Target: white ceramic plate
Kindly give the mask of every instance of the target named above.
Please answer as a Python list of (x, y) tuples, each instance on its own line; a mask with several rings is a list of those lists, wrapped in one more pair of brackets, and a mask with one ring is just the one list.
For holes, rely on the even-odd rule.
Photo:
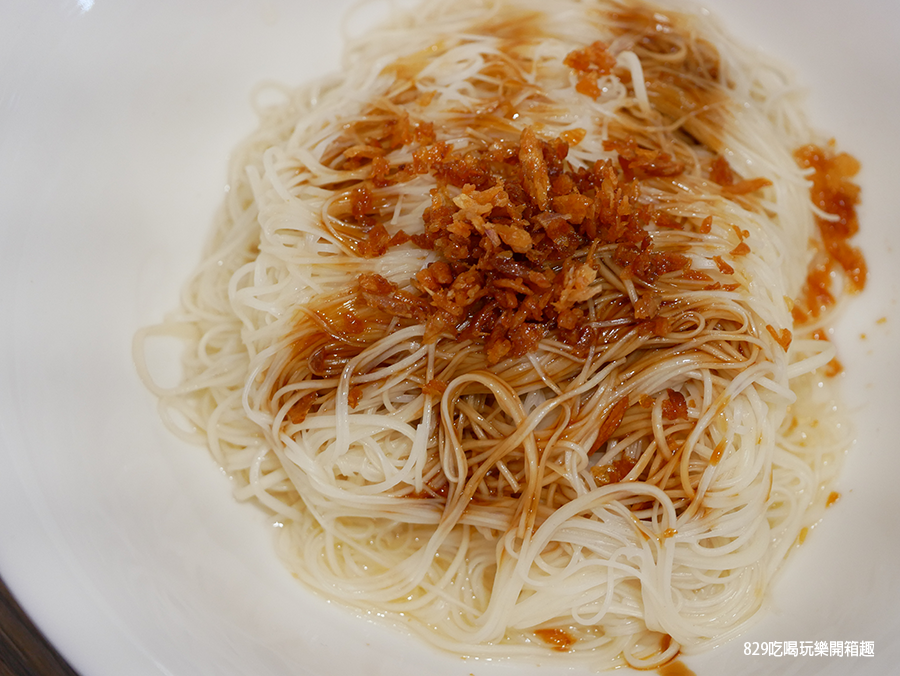
[[(409, 637), (331, 606), (301, 589), (276, 561), (265, 519), (252, 507), (234, 503), (228, 482), (203, 449), (185, 447), (164, 430), (132, 367), (129, 342), (136, 327), (156, 321), (175, 304), (180, 283), (192, 267), (223, 189), (228, 153), (255, 124), (248, 102), (252, 85), (267, 77), (292, 84), (337, 68), (340, 50), (339, 19), (349, 2), (239, 1), (21, 0), (0, 9), (0, 527), (0, 572), (39, 625), (84, 676), (347, 674), (519, 674), (519, 666), (464, 660), (434, 653)], [(895, 211), (900, 98), (900, 4), (869, 0), (853, 3), (830, 0), (709, 1), (735, 33), (792, 63), (810, 89), (814, 120), (862, 160), (864, 195), (862, 244), (871, 268), (869, 289), (846, 315), (838, 335), (849, 401), (855, 409), (859, 435), (840, 482), (843, 497), (791, 561), (767, 618), (740, 639), (686, 664), (701, 676), (724, 674), (886, 674), (900, 662), (894, 639), (900, 632), (900, 542), (897, 537), (900, 510), (897, 395), (898, 245)], [(874, 657), (746, 657), (744, 642), (874, 641)], [(569, 673), (546, 665), (538, 674)]]

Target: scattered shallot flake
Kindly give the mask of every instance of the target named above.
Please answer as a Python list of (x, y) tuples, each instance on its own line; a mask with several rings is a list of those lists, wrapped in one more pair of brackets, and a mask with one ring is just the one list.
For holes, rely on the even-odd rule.
[(575, 193), (568, 193), (568, 194), (556, 196), (552, 198), (552, 205), (554, 210), (562, 216), (569, 222), (576, 225), (580, 225), (587, 216), (591, 213), (593, 205), (593, 200), (586, 196)]
[(613, 437), (614, 434), (621, 424), (629, 405), (628, 397), (624, 397), (611, 407), (604, 420), (599, 427), (598, 434), (591, 447), (589, 455), (594, 453), (601, 448), (603, 444)]
[(790, 330), (786, 328), (784, 328), (779, 331), (769, 324), (765, 325), (767, 330), (786, 353), (792, 341), (792, 334)]
[(602, 287), (598, 285), (591, 287), (597, 276), (597, 270), (586, 264), (580, 263), (565, 270), (563, 281), (563, 286), (558, 299), (553, 305), (559, 310), (566, 309), (576, 303), (589, 299), (601, 291)]
[(654, 293), (648, 293), (639, 297), (634, 306), (635, 319), (651, 319), (657, 316), (659, 313), (661, 299), (659, 295)]
[(716, 264), (719, 270), (723, 274), (730, 275), (734, 273), (734, 268), (722, 259), (721, 256), (714, 256), (713, 260)]
[(599, 98), (603, 93), (598, 83), (598, 72), (589, 72), (580, 77), (575, 87), (577, 92), (585, 96), (595, 99)]
[(671, 389), (667, 389), (667, 398), (663, 401), (662, 408), (662, 414), (665, 419), (670, 420), (674, 420), (687, 417), (687, 407), (686, 400), (683, 394), (677, 391)]
[(741, 241), (734, 249), (729, 252), (733, 256), (740, 256), (749, 254), (751, 250), (749, 246), (745, 242)]
[(688, 269), (683, 270), (681, 275), (683, 279), (692, 281), (709, 282), (713, 281), (711, 277), (706, 273), (700, 270)]
[(717, 156), (711, 165), (710, 174), (710, 179), (714, 182), (722, 186), (731, 186), (735, 181), (734, 174), (729, 164), (725, 158), (721, 156)]
[(523, 172), (523, 186), (528, 194), (542, 211), (548, 209), (549, 174), (541, 143), (533, 128), (528, 127), (522, 132), (520, 142), (519, 159)]
[(600, 41), (596, 41), (581, 49), (570, 52), (563, 61), (564, 65), (581, 72), (595, 72), (599, 74), (609, 74), (616, 65), (616, 58), (609, 52), (606, 44)]
[(585, 129), (581, 128), (577, 128), (564, 131), (559, 136), (570, 146), (576, 146), (584, 139), (587, 133)]
[(348, 148), (343, 151), (343, 154), (349, 159), (366, 158), (371, 159), (375, 157), (379, 157), (384, 155), (384, 150), (379, 147), (366, 144), (358, 144)]
[(428, 395), (439, 397), (442, 396), (448, 385), (445, 381), (438, 379), (430, 379), (422, 388), (422, 393)]
[(744, 195), (752, 193), (764, 188), (772, 185), (771, 180), (764, 178), (754, 178), (741, 181), (732, 185), (726, 185), (722, 187), (722, 192), (731, 195)]
[(312, 406), (317, 398), (316, 392), (310, 392), (299, 399), (291, 408), (288, 412), (287, 416), (291, 423), (296, 424), (301, 424), (306, 418)]

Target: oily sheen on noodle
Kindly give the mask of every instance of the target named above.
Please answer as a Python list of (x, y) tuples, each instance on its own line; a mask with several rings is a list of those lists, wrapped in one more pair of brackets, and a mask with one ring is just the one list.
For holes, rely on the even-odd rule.
[[(186, 284), (178, 312), (135, 337), (136, 362), (172, 430), (207, 447), (238, 484), (237, 497), (260, 504), (284, 524), (278, 546), (286, 564), (306, 585), (344, 603), (394, 619), (449, 651), (480, 656), (547, 656), (604, 668), (626, 663), (648, 668), (733, 638), (762, 609), (771, 580), (796, 542), (822, 514), (839, 458), (848, 441), (833, 386), (839, 366), (825, 331), (841, 298), (865, 284), (865, 262), (848, 240), (856, 230), (856, 162), (810, 129), (790, 78), (776, 63), (738, 45), (704, 14), (604, 0), (531, 1), (430, 2), (349, 45), (341, 74), (282, 94), (283, 102), (260, 110), (261, 126), (234, 154), (227, 195), (202, 263)], [(172, 389), (156, 385), (144, 364), (143, 343), (158, 334), (186, 340), (183, 380)]]

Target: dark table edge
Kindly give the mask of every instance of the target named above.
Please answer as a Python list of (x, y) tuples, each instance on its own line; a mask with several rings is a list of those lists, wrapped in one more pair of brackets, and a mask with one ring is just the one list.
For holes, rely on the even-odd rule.
[(0, 578), (0, 676), (80, 676), (47, 640), (41, 632), (28, 617), (4, 582)]

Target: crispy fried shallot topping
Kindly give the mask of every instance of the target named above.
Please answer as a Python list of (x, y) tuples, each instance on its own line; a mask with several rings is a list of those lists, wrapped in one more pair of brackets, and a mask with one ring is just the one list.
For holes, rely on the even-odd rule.
[(597, 99), (602, 93), (602, 89), (598, 83), (600, 77), (610, 74), (616, 65), (616, 59), (608, 50), (606, 44), (600, 41), (596, 41), (582, 49), (571, 51), (564, 60), (564, 64), (574, 70), (579, 78), (576, 84), (576, 91), (582, 94)]
[(795, 307), (793, 313), (795, 321), (802, 322), (809, 316), (816, 317), (836, 302), (831, 290), (832, 273), (836, 268), (845, 275), (849, 292), (859, 292), (864, 288), (867, 276), (867, 266), (861, 250), (849, 243), (849, 239), (858, 232), (859, 226), (856, 209), (859, 199), (859, 186), (852, 180), (860, 168), (859, 162), (848, 153), (835, 153), (832, 143), (824, 148), (814, 145), (806, 145), (795, 152), (795, 158), (800, 166), (811, 171), (811, 196), (813, 203), (830, 217), (817, 217), (816, 221), (824, 243), (825, 250), (808, 274), (802, 302)]
[[(589, 169), (574, 169), (566, 162), (569, 146), (562, 138), (543, 140), (530, 126), (522, 132), (517, 146), (495, 144), (457, 154), (439, 142), (414, 149), (412, 165), (398, 169), (393, 178), (400, 180), (402, 172), (432, 174), (437, 180), (430, 207), (424, 214), (425, 232), (410, 238), (416, 246), (436, 252), (440, 258), (417, 274), (414, 283), (421, 296), (400, 289), (382, 277), (368, 273), (359, 276), (359, 293), (368, 305), (397, 317), (427, 322), (426, 340), (432, 341), (444, 333), (483, 342), (489, 363), (528, 353), (550, 332), (569, 342), (578, 342), (589, 327), (585, 303), (604, 290), (593, 251), (600, 246), (610, 247), (622, 278), (651, 284), (663, 275), (689, 269), (690, 259), (682, 254), (655, 250), (647, 228), (661, 220), (669, 227), (682, 227), (673, 218), (656, 213), (640, 200), (640, 179), (677, 176), (685, 167), (664, 153), (639, 147), (632, 138), (607, 144), (618, 156), (618, 166), (609, 160), (599, 160)], [(372, 227), (361, 247), (364, 252), (381, 250), (402, 239)], [(655, 320), (659, 314), (659, 299), (648, 295), (635, 306), (634, 320)], [(352, 210), (364, 219), (372, 208), (365, 189), (356, 189)], [(668, 330), (668, 324), (655, 321), (651, 333)]]

